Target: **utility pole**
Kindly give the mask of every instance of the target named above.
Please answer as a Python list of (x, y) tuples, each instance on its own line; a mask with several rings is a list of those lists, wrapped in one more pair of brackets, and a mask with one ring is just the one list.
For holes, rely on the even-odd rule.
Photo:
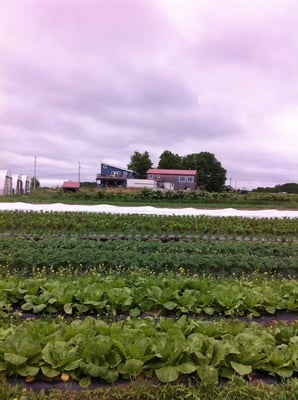
[(34, 175), (33, 188), (35, 192), (36, 189), (36, 154), (34, 157)]
[(81, 165), (79, 161), (78, 175), (78, 181), (80, 184), (80, 175)]

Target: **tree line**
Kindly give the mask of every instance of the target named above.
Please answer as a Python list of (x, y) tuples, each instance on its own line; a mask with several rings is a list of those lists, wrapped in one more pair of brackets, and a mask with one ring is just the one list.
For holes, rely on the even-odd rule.
[[(158, 169), (178, 169), (197, 170), (197, 186), (205, 187), (203, 188), (210, 192), (218, 192), (223, 191), (226, 180), (226, 171), (221, 164), (216, 158), (214, 154), (207, 152), (193, 153), (182, 156), (174, 153), (166, 149), (159, 157)], [(131, 157), (127, 168), (139, 174), (140, 178), (146, 178), (146, 174), (148, 169), (152, 168), (153, 163), (152, 162), (148, 151), (141, 153), (139, 151), (135, 151)]]

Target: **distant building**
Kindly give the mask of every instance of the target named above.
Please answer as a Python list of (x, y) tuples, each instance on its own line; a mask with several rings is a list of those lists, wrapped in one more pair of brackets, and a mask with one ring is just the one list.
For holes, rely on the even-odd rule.
[(12, 176), (10, 171), (8, 170), (0, 170), (0, 195), (11, 195), (12, 193)]
[(96, 181), (99, 187), (103, 188), (110, 187), (127, 187), (127, 180), (134, 178), (134, 179), (138, 178), (138, 174), (130, 170), (123, 169), (109, 165), (101, 163), (101, 167), (100, 172), (96, 176)]
[(23, 192), (22, 184), (23, 184), (21, 175), (16, 174), (12, 174), (12, 193), (17, 195), (21, 195)]
[(80, 182), (66, 181), (65, 181), (62, 186), (63, 192), (67, 193), (71, 193), (78, 192), (80, 187)]
[(25, 175), (21, 175), (22, 183), (22, 194), (30, 194), (31, 191), (30, 188), (31, 181), (29, 176)]
[(197, 170), (186, 170), (166, 169), (162, 169), (152, 168), (147, 171), (147, 179), (153, 179), (156, 183), (156, 188), (162, 189), (166, 189), (170, 187), (174, 190), (196, 190), (196, 184)]

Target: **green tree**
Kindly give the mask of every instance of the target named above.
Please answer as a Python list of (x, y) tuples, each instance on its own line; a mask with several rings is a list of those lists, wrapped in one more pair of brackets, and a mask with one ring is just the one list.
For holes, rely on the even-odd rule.
[(128, 169), (129, 169), (139, 174), (140, 178), (146, 178), (146, 176), (147, 170), (151, 168), (153, 163), (152, 162), (150, 158), (149, 154), (146, 150), (143, 154), (137, 151), (135, 151), (133, 155), (131, 157), (130, 162), (128, 165)]
[(163, 169), (182, 169), (182, 159), (180, 155), (172, 153), (171, 151), (167, 150), (165, 150), (160, 156), (159, 165), (158, 163), (158, 168)]
[(31, 180), (30, 185), (30, 189), (31, 191), (35, 189), (38, 189), (40, 187), (40, 183), (38, 179), (34, 177), (32, 177)]
[(182, 158), (182, 162), (183, 168), (188, 169), (193, 169), (197, 170), (197, 186), (203, 186), (208, 192), (218, 192), (222, 191), (226, 180), (226, 171), (221, 164), (212, 153), (206, 152), (202, 152), (200, 153), (195, 153), (187, 155)]

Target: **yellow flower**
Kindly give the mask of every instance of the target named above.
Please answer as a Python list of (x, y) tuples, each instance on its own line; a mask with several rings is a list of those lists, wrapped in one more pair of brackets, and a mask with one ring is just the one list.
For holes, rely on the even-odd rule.
[(61, 374), (61, 379), (63, 382), (67, 382), (70, 378), (68, 374), (64, 373)]

